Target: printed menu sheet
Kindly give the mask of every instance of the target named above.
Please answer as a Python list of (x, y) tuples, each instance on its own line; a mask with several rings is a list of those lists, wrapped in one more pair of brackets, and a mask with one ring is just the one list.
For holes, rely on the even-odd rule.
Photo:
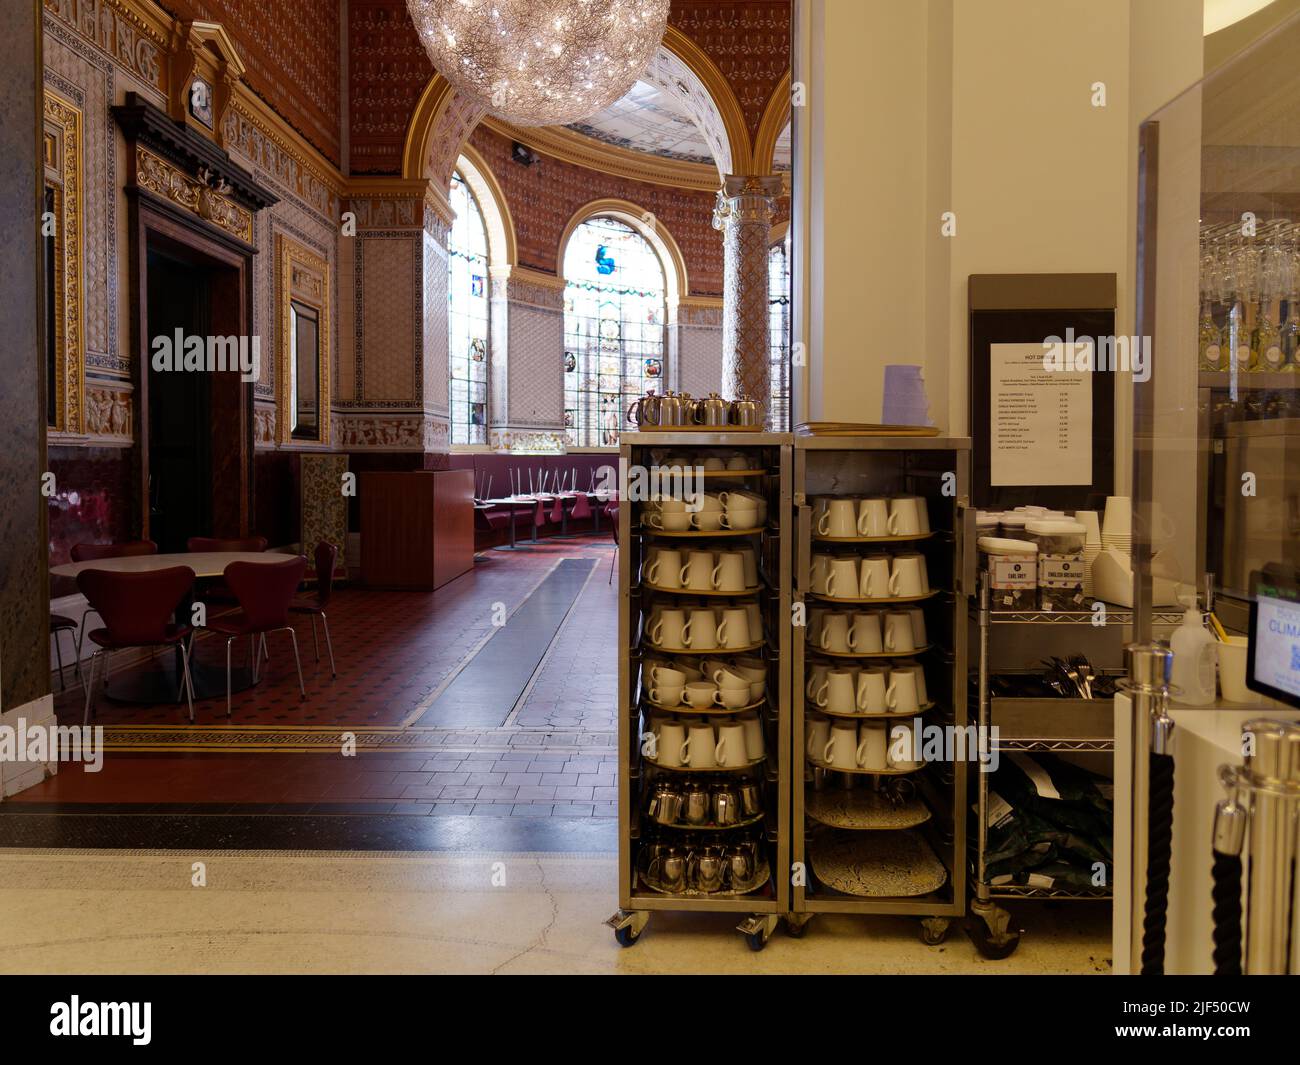
[(1047, 368), (1043, 343), (992, 343), (990, 377), (990, 485), (995, 486), (1092, 485), (1092, 371), (1073, 366), (1091, 367), (1094, 355), (1091, 343), (1075, 343), (1062, 362), (1066, 368)]

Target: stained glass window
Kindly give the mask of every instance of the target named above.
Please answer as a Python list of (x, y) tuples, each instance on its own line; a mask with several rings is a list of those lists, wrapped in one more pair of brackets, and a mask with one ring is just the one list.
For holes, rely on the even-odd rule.
[(790, 402), (791, 286), (789, 264), (789, 238), (787, 234), (786, 240), (770, 247), (768, 280), (769, 294), (770, 374), (769, 424), (772, 431), (784, 432), (789, 430)]
[(487, 384), (489, 349), (488, 267), (486, 230), (477, 201), (458, 170), (451, 182), (450, 202), (456, 216), (448, 239), (448, 270), (449, 382), (452, 444), (477, 444), (487, 442)]
[(665, 279), (661, 262), (648, 241), (628, 225), (611, 217), (597, 217), (580, 224), (571, 235), (564, 254), (565, 300), (563, 373), (565, 426), (570, 446), (614, 446), (622, 430), (633, 428), (627, 421), (627, 408), (650, 387), (662, 394), (665, 387)]

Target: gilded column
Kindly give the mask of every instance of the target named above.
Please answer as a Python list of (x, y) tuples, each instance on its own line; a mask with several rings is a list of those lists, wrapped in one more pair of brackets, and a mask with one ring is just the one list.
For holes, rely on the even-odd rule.
[(770, 402), (770, 369), (768, 309), (768, 240), (776, 202), (782, 191), (780, 176), (731, 176), (727, 177), (718, 195), (712, 224), (724, 234), (724, 275), (722, 391), (727, 398), (747, 397), (759, 401), (766, 409)]

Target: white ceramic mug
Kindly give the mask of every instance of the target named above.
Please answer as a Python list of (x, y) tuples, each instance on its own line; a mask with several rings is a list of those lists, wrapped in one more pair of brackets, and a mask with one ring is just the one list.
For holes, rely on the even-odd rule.
[(836, 769), (847, 770), (854, 770), (861, 767), (859, 748), (859, 730), (856, 724), (849, 722), (837, 722), (831, 727), (830, 737), (823, 750), (822, 762)]
[(830, 570), (830, 566), (833, 556), (825, 553), (814, 553), (812, 557), (810, 579), (811, 591), (817, 594), (827, 595), (827, 583)]
[(730, 608), (723, 611), (721, 619), (716, 629), (718, 645), (723, 648), (737, 648), (748, 647), (753, 641), (751, 637), (748, 613), (744, 608)]
[(761, 641), (763, 637), (764, 630), (760, 608), (758, 602), (746, 602), (743, 606), (747, 616), (751, 643)]
[(848, 645), (850, 650), (859, 654), (875, 654), (883, 651), (881, 620), (879, 613), (867, 611), (853, 613), (848, 635)]
[(739, 549), (744, 565), (744, 583), (746, 588), (756, 588), (759, 583), (759, 577), (756, 551), (751, 547), (744, 547)]
[(747, 760), (756, 761), (765, 756), (765, 739), (762, 722), (758, 714), (746, 714), (739, 719), (743, 730)]
[(858, 593), (859, 597), (867, 599), (885, 599), (892, 596), (890, 574), (890, 558), (886, 555), (868, 555), (861, 560)]
[(672, 767), (682, 766), (686, 736), (685, 726), (676, 720), (662, 722), (656, 733), (656, 756), (654, 760), (657, 764)]
[(712, 610), (707, 608), (696, 608), (691, 610), (689, 619), (684, 626), (681, 635), (682, 642), (680, 646), (694, 650), (715, 650), (718, 645), (718, 623)]
[(919, 752), (913, 726), (907, 722), (897, 722), (889, 730), (889, 740), (887, 754), (889, 767), (899, 769), (916, 769), (920, 763)]
[(686, 685), (683, 692), (683, 699), (685, 704), (696, 710), (707, 710), (717, 705), (716, 698), (718, 690), (716, 685), (709, 681), (695, 681)]
[(717, 764), (717, 737), (711, 724), (701, 722), (691, 725), (685, 742), (682, 746), (682, 764), (694, 768), (714, 768)]
[(733, 671), (745, 676), (749, 683), (749, 691), (750, 701), (756, 701), (762, 698), (765, 692), (766, 680), (766, 669), (761, 666), (747, 664), (743, 659), (738, 661), (731, 667)]
[(822, 650), (839, 653), (848, 653), (850, 649), (849, 636), (850, 615), (842, 612), (830, 612), (823, 616), (818, 635), (817, 644)]
[(719, 738), (716, 747), (715, 755), (718, 765), (728, 767), (744, 766), (750, 761), (743, 723), (738, 722), (729, 722), (718, 729)]
[(886, 696), (889, 673), (883, 666), (860, 669), (857, 682), (856, 705), (858, 712), (868, 714), (880, 714), (885, 712), (887, 707)]
[(828, 672), (826, 680), (826, 702), (822, 704), (827, 711), (838, 714), (851, 714), (856, 712), (856, 691), (857, 673), (853, 670), (833, 670)]
[(722, 526), (723, 515), (721, 511), (715, 510), (697, 510), (690, 515), (690, 523), (692, 528), (699, 531), (714, 532), (718, 531)]
[(743, 592), (746, 588), (744, 555), (737, 551), (724, 551), (717, 554), (715, 589), (719, 591), (738, 593)]
[(918, 711), (920, 704), (916, 675), (919, 667), (897, 667), (890, 670), (888, 687), (886, 693), (886, 706), (890, 713), (912, 713)]
[(859, 594), (859, 584), (857, 560), (851, 557), (834, 558), (829, 565), (825, 594), (831, 598), (855, 599)]
[(917, 497), (904, 496), (892, 498), (889, 502), (889, 515), (887, 521), (888, 535), (893, 536), (914, 536), (922, 532), (921, 521)]
[(681, 588), (682, 557), (679, 550), (660, 547), (655, 549), (644, 572), (644, 579), (647, 584), (668, 588)]
[(828, 718), (817, 716), (810, 716), (806, 722), (805, 752), (808, 758), (816, 762), (824, 761), (825, 749), (830, 737), (831, 724)]
[(915, 650), (913, 622), (910, 614), (899, 611), (890, 611), (885, 614), (883, 636), (884, 650), (898, 654), (909, 654)]
[(684, 646), (683, 639), (686, 621), (684, 611), (674, 608), (664, 608), (653, 615), (649, 626), (648, 633), (651, 643), (659, 646), (673, 648)]
[(716, 566), (714, 554), (706, 550), (693, 550), (688, 553), (685, 564), (680, 568), (679, 583), (680, 588), (696, 591), (713, 591), (716, 587)]
[(905, 611), (911, 617), (914, 647), (921, 648), (928, 646), (928, 641), (924, 609), (918, 606), (909, 608)]
[(923, 595), (929, 591), (923, 569), (923, 556), (918, 553), (899, 554), (893, 558), (890, 576), (890, 594), (895, 597), (910, 597)]
[(866, 498), (858, 502), (857, 535), (865, 537), (884, 537), (889, 535), (888, 527), (889, 505), (885, 498)]
[(721, 515), (721, 528), (732, 530), (744, 530), (755, 529), (760, 526), (759, 511), (755, 508), (736, 508), (728, 510)]
[(830, 500), (818, 523), (817, 530), (819, 535), (840, 538), (850, 538), (857, 535), (857, 508), (855, 500), (847, 498), (835, 498)]
[(862, 722), (859, 729), (859, 768), (882, 771), (888, 768), (887, 747), (889, 739), (885, 722)]

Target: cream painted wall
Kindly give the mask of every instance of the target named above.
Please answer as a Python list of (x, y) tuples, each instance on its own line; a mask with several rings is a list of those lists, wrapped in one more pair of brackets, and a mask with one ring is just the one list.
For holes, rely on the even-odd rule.
[[(1200, 0), (923, 0), (803, 0), (796, 23), (808, 40), (797, 41), (795, 80), (808, 86), (808, 104), (796, 117), (795, 154), (803, 164), (805, 200), (796, 202), (796, 217), (806, 217), (806, 319), (795, 324), (808, 346), (807, 407), (808, 417), (871, 421), (879, 419), (883, 366), (891, 361), (924, 365), (934, 422), (951, 433), (967, 432), (967, 278), (970, 273), (1106, 271), (1120, 275), (1120, 330), (1132, 323), (1132, 240), (1138, 116), (1176, 94), (1200, 74)], [(940, 237), (940, 214), (956, 212), (956, 236)], [(1091, 106), (1094, 82), (1106, 83), (1106, 107)]]

